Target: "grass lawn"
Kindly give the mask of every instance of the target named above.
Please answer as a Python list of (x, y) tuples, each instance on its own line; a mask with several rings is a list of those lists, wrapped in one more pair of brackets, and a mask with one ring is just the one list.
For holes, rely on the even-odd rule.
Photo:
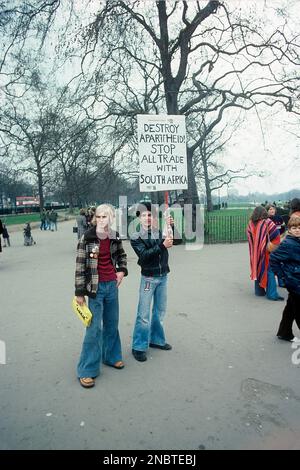
[(24, 224), (28, 222), (33, 222), (40, 221), (40, 214), (38, 213), (30, 213), (30, 214), (10, 215), (1, 215), (0, 217), (3, 223), (4, 223), (8, 226), (11, 225), (20, 224)]
[[(253, 209), (231, 209), (229, 208), (205, 214), (205, 224), (204, 229), (205, 239), (205, 243), (231, 243), (245, 241), (247, 240), (246, 233), (246, 228)], [(28, 222), (40, 222), (40, 213), (32, 213), (30, 214), (10, 215), (0, 216), (2, 222), (8, 225), (20, 224), (24, 224)], [(137, 218), (131, 226), (131, 232), (136, 230), (136, 226), (138, 222)], [(63, 211), (58, 213), (60, 217), (65, 217), (65, 212)], [(175, 218), (180, 217), (180, 213), (174, 214)], [(177, 227), (181, 227), (180, 223)]]
[[(0, 218), (3, 224), (4, 222), (7, 226), (12, 225), (22, 224), (34, 222), (39, 222), (40, 220), (40, 213), (28, 213), (30, 214), (9, 215), (0, 215)], [(58, 212), (58, 221), (63, 217), (64, 219), (64, 216), (69, 214), (65, 211), (64, 210), (60, 211), (56, 211)]]
[(238, 215), (234, 215), (230, 214), (222, 216), (218, 215), (206, 215), (205, 220), (205, 226), (204, 231), (205, 239), (205, 243), (231, 243), (247, 241), (246, 230), (249, 220), (249, 215), (247, 212)]
[(239, 208), (232, 209), (228, 208), (228, 209), (215, 210), (215, 211), (209, 213), (210, 216), (235, 216), (249, 216), (249, 219), (253, 211), (253, 208), (245, 209), (246, 208), (237, 209)]
[[(223, 209), (225, 210), (214, 211), (210, 213), (205, 213), (204, 222), (204, 237), (205, 243), (234, 243), (247, 241), (246, 230), (252, 210), (242, 209)], [(173, 212), (176, 229), (181, 233), (183, 226), (181, 211), (177, 210)], [(130, 235), (137, 229), (138, 219), (136, 219), (130, 223)]]

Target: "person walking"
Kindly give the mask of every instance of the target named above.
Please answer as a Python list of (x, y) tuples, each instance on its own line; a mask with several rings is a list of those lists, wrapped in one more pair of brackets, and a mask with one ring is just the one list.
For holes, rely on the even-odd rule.
[(6, 224), (3, 224), (3, 230), (2, 234), (3, 238), (3, 246), (6, 247), (10, 247), (10, 239), (8, 231)]
[(92, 315), (92, 320), (90, 325), (86, 330), (81, 353), (77, 368), (77, 375), (81, 385), (85, 388), (92, 388), (95, 384), (95, 379), (101, 372), (101, 362), (117, 369), (124, 369), (124, 364), (122, 360), (121, 342), (118, 328), (119, 320), (119, 310), (118, 289), (124, 277), (128, 275), (127, 266), (127, 257), (118, 234), (111, 229), (114, 217), (114, 212), (110, 206), (103, 204), (97, 207), (92, 222), (93, 226), (83, 234), (78, 244), (77, 250), (75, 280), (75, 294), (78, 304), (83, 305), (85, 301), (85, 295), (89, 297), (88, 305)]

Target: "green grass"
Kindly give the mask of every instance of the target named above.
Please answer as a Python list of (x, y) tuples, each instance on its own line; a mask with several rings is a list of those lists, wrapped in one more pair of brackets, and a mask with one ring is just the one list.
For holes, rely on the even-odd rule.
[[(205, 243), (211, 244), (218, 243), (230, 243), (243, 242), (247, 241), (246, 229), (250, 218), (251, 210), (249, 211), (240, 209), (232, 210), (229, 209), (225, 210), (215, 211), (205, 214), (204, 223), (204, 237)], [(181, 234), (184, 227), (180, 211), (173, 211), (174, 213), (175, 226)], [(138, 219), (131, 222), (130, 230), (131, 234), (135, 231), (138, 223)], [(194, 240), (187, 240), (190, 244)]]
[[(40, 213), (28, 213), (30, 214), (9, 215), (0, 215), (0, 218), (3, 224), (4, 222), (7, 226), (12, 225), (16, 225), (35, 222), (40, 222)], [(61, 217), (65, 218), (65, 215), (68, 215), (68, 212), (63, 210), (59, 210), (58, 213), (58, 221), (59, 221)]]
[(251, 212), (243, 211), (238, 211), (241, 213), (229, 214), (223, 216), (212, 213), (206, 214), (205, 221), (205, 243), (230, 243), (247, 241), (246, 230)]
[(253, 211), (253, 209), (252, 208), (246, 209), (243, 208), (239, 209), (232, 209), (228, 208), (228, 209), (215, 210), (215, 211), (209, 213), (209, 215), (214, 216), (219, 216), (223, 217), (228, 216), (250, 216)]
[(40, 214), (38, 213), (33, 213), (29, 214), (11, 215), (0, 216), (2, 222), (6, 224), (7, 226), (12, 225), (20, 224), (24, 224), (28, 222), (33, 222), (40, 221)]

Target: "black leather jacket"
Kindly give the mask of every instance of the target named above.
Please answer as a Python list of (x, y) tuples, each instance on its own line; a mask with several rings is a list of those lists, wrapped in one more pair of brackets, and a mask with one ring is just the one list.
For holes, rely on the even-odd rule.
[(286, 237), (275, 251), (271, 253), (270, 258), (270, 264), (272, 271), (284, 280), (287, 290), (296, 294), (300, 297), (300, 238), (291, 235), (287, 235)]

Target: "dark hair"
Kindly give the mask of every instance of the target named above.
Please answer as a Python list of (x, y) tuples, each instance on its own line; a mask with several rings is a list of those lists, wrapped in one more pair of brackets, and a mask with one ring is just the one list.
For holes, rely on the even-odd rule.
[(147, 211), (151, 212), (151, 202), (146, 202), (140, 203), (139, 204), (136, 211), (136, 216), (139, 217), (140, 217), (141, 213)]
[(273, 209), (277, 210), (276, 206), (272, 204), (270, 204), (265, 207), (265, 208), (268, 212), (270, 208), (275, 208)]
[(291, 216), (294, 212), (298, 211), (296, 212), (300, 211), (300, 200), (299, 198), (295, 198), (291, 200), (290, 205), (290, 214)]
[(254, 210), (251, 216), (250, 220), (255, 224), (260, 220), (269, 218), (268, 217), (268, 214), (266, 209), (262, 206), (257, 206)]

